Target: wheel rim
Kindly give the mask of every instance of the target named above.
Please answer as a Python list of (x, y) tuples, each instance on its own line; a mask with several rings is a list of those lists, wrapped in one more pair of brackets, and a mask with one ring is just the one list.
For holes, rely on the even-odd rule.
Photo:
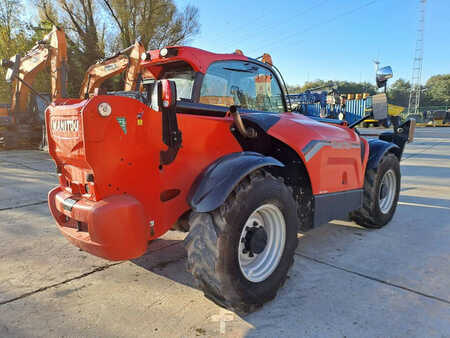
[[(284, 250), (286, 238), (286, 225), (284, 217), (280, 209), (276, 206), (272, 204), (264, 204), (255, 210), (246, 221), (241, 233), (238, 249), (238, 259), (240, 269), (246, 279), (252, 282), (260, 282), (268, 278), (277, 267), (281, 259)], [(249, 241), (254, 244), (255, 240), (251, 237), (256, 235), (257, 231), (260, 238), (264, 238), (263, 231), (266, 233), (266, 243), (261, 252), (261, 246), (262, 245), (252, 245), (259, 253), (252, 252), (249, 248)]]
[(380, 211), (384, 214), (388, 214), (393, 204), (395, 197), (397, 185), (395, 172), (390, 168), (384, 175), (380, 186), (379, 195), (379, 203)]

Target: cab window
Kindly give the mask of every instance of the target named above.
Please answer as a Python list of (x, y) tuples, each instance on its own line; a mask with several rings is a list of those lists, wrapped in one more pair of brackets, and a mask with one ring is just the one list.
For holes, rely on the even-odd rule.
[(281, 89), (275, 77), (270, 70), (256, 64), (250, 62), (236, 61), (220, 61), (212, 64), (208, 69), (204, 77), (201, 88), (199, 102), (201, 103), (222, 106), (238, 105), (242, 108), (256, 111), (279, 112), (285, 111)]

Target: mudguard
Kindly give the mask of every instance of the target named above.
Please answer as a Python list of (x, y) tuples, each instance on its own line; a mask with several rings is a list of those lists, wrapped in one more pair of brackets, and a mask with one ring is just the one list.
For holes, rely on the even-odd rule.
[(255, 152), (241, 152), (227, 155), (220, 158), (207, 167), (198, 177), (192, 186), (187, 198), (187, 201), (194, 211), (201, 212), (209, 212), (217, 208), (224, 203), (228, 196), (242, 179), (253, 171), (260, 168), (270, 166), (284, 167), (284, 164), (274, 158), (265, 156)]
[(367, 165), (367, 169), (376, 169), (378, 166), (382, 158), (387, 152), (391, 152), (395, 154), (400, 160), (402, 151), (399, 146), (393, 143), (378, 139), (372, 139), (368, 141), (369, 145), (369, 157)]

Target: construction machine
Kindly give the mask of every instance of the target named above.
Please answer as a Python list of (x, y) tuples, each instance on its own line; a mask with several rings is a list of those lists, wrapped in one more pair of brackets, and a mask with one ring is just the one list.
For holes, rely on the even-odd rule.
[[(41, 40), (36, 43), (23, 57), (18, 54), (10, 58), (1, 60), (1, 66), (7, 68), (6, 79), (12, 85), (12, 97), (11, 104), (0, 106), (0, 146), (7, 148), (37, 146), (44, 141), (45, 123), (44, 112), (47, 105), (52, 101), (66, 96), (67, 80), (67, 46), (64, 29), (54, 26), (51, 31)], [(46, 68), (50, 67), (51, 81), (51, 94), (39, 94), (32, 86), (37, 74)]]
[[(392, 131), (382, 133), (378, 138), (366, 139), (354, 128), (368, 118), (382, 120), (387, 117), (386, 104), (375, 105), (370, 114), (351, 124), (335, 119), (312, 118), (291, 110), (282, 76), (271, 61), (250, 58), (241, 53), (218, 54), (191, 47), (174, 46), (148, 52), (142, 55), (141, 68), (151, 73), (154, 83), (144, 84), (148, 99), (144, 101), (114, 94), (98, 94), (87, 99), (57, 100), (46, 109), (49, 152), (55, 162), (59, 183), (48, 195), (49, 208), (62, 234), (73, 244), (84, 251), (111, 260), (129, 260), (145, 254), (149, 243), (176, 226), (189, 232), (184, 242), (187, 252), (187, 267), (207, 297), (224, 306), (242, 312), (251, 311), (274, 298), (287, 278), (298, 242), (297, 232), (317, 227), (333, 219), (351, 219), (365, 228), (380, 228), (388, 224), (395, 212), (399, 197), (401, 181), (400, 162), (406, 143), (413, 141), (415, 121), (411, 119)], [(392, 73), (386, 72), (380, 79), (387, 80)]]
[(138, 39), (134, 44), (118, 52), (112, 56), (99, 61), (95, 64), (88, 68), (84, 77), (80, 91), (80, 98), (85, 99), (92, 97), (95, 93), (106, 80), (125, 71), (124, 82), (125, 82), (124, 89), (125, 92), (135, 90), (137, 85), (140, 72), (140, 66), (141, 56), (145, 51), (144, 47)]

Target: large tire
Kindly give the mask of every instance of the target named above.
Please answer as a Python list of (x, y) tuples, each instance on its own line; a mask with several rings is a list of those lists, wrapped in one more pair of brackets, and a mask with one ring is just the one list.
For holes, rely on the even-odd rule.
[[(271, 300), (275, 297), (278, 290), (286, 280), (288, 271), (293, 263), (293, 256), (298, 243), (297, 232), (299, 221), (297, 214), (297, 204), (291, 188), (284, 184), (283, 179), (274, 177), (266, 171), (258, 170), (241, 181), (222, 206), (210, 213), (202, 213), (192, 212), (190, 219), (190, 232), (185, 241), (188, 258), (188, 269), (196, 279), (199, 286), (206, 296), (220, 305), (241, 312), (251, 312), (266, 302)], [(247, 242), (248, 229), (257, 229), (248, 226), (249, 222), (255, 226), (253, 218), (257, 209), (263, 212), (268, 205), (275, 206), (282, 214), (283, 221), (274, 224), (278, 224), (285, 229), (284, 240), (276, 241), (278, 243), (284, 242), (284, 249), (278, 250), (279, 259), (277, 263), (269, 264), (273, 269), (265, 279), (260, 281), (251, 281), (244, 275), (243, 268), (240, 264), (244, 250), (240, 250)], [(259, 255), (249, 257), (264, 258), (267, 251), (271, 246), (267, 244)], [(268, 231), (267, 243), (271, 243), (271, 235)], [(247, 234), (244, 239), (241, 234)]]
[[(387, 224), (392, 218), (396, 209), (399, 197), (401, 177), (399, 162), (398, 158), (393, 153), (388, 153), (382, 158), (377, 170), (373, 169), (368, 169), (365, 176), (363, 202), (362, 208), (350, 214), (350, 218), (360, 225), (367, 228), (380, 228)], [(391, 187), (393, 183), (395, 186)], [(392, 195), (388, 192), (391, 191)]]

